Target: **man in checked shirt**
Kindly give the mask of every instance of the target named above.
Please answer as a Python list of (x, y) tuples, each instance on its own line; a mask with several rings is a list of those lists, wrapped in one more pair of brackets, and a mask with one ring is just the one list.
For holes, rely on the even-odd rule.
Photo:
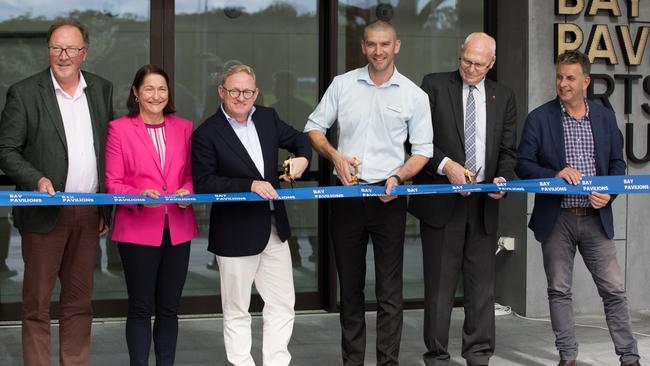
[[(616, 255), (611, 204), (616, 196), (595, 192), (585, 196), (536, 194), (534, 208), (529, 224), (537, 240), (541, 242), (552, 325), (560, 358), (559, 365), (575, 365), (578, 351), (573, 314), (571, 286), (575, 253), (579, 250), (603, 301), (607, 324), (621, 365), (640, 365), (637, 343), (632, 333), (626, 295)], [(584, 93), (590, 82), (590, 64), (588, 58), (579, 51), (567, 51), (557, 57), (556, 84), (557, 98), (537, 108), (528, 115), (518, 151), (517, 175), (523, 179), (549, 178), (556, 177), (565, 179), (569, 184), (578, 184), (583, 176), (624, 175), (626, 167), (622, 152), (622, 138), (613, 112), (585, 98)]]

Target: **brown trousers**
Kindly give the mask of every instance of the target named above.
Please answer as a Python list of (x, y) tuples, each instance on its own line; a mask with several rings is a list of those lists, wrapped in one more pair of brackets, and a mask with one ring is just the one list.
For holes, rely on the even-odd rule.
[(58, 222), (52, 231), (46, 234), (22, 232), (22, 251), (25, 268), (23, 287), (22, 322), (22, 343), (24, 366), (46, 366), (51, 364), (50, 318), (50, 302), (52, 291), (58, 276), (61, 284), (59, 303), (59, 344), (60, 366), (89, 365), (90, 337), (92, 317), (91, 301), (92, 297), (94, 261), (98, 239), (99, 215), (97, 206), (62, 206), (59, 215)]

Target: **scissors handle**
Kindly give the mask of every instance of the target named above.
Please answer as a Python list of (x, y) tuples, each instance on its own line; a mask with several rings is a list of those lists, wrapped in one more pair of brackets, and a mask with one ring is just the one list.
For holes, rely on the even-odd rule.
[(356, 157), (353, 157), (354, 161), (352, 165), (354, 169), (354, 173), (351, 176), (351, 181), (354, 183), (358, 183), (359, 179), (358, 166), (359, 168), (359, 162)]

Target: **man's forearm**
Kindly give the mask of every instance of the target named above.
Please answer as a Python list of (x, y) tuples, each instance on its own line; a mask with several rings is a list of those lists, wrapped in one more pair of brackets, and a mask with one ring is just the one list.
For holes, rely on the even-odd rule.
[(396, 174), (404, 181), (409, 179), (416, 175), (427, 163), (429, 160), (429, 158), (421, 155), (412, 155), (399, 170)]
[(333, 161), (333, 158), (337, 151), (329, 142), (326, 137), (322, 132), (314, 130), (307, 133), (313, 147), (320, 155), (324, 157), (330, 161)]

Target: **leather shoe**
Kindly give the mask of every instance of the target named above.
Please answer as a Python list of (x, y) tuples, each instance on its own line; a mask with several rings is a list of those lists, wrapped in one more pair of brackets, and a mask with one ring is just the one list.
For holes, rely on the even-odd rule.
[(558, 364), (558, 366), (575, 366), (577, 365), (576, 360), (561, 360)]
[(625, 364), (621, 364), (621, 366), (640, 366), (640, 362), (638, 360), (630, 364), (624, 365)]

